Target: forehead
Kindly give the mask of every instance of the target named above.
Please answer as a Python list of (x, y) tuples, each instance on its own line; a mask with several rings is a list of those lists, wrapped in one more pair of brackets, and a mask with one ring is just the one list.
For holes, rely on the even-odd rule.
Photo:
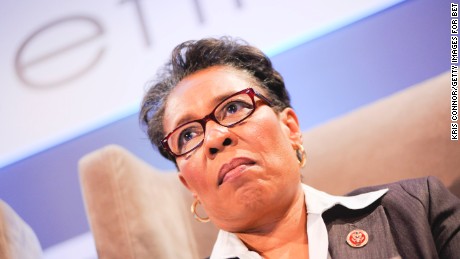
[(163, 123), (165, 132), (169, 132), (182, 123), (188, 121), (195, 119), (199, 119), (211, 112), (215, 105), (217, 105), (221, 99), (238, 91), (252, 86), (255, 90), (263, 92), (261, 88), (255, 84), (255, 80), (250, 75), (243, 71), (238, 70), (234, 68), (221, 66), (215, 66), (198, 71), (188, 76), (179, 82), (170, 93), (166, 102)]

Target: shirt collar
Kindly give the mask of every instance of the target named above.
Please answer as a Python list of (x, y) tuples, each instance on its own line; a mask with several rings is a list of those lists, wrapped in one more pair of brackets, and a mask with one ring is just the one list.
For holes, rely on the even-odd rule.
[[(307, 211), (307, 230), (310, 242), (309, 251), (310, 258), (320, 258), (316, 255), (327, 255), (328, 240), (327, 239), (327, 230), (325, 228), (314, 229), (316, 230), (310, 229), (309, 225), (312, 225), (312, 220), (321, 219), (323, 225), (325, 224), (320, 215), (327, 210), (338, 204), (353, 210), (365, 208), (384, 195), (389, 189), (384, 189), (372, 192), (365, 193), (354, 196), (335, 196), (315, 189), (302, 183), (302, 188), (304, 192)], [(220, 259), (237, 257), (241, 259), (257, 259), (262, 258), (256, 252), (250, 251), (244, 244), (235, 234), (222, 230), (220, 230), (211, 255), (210, 259)], [(315, 240), (314, 242), (323, 243), (317, 246), (311, 243), (314, 238), (310, 238), (310, 236), (312, 231), (326, 231), (326, 233), (314, 233), (315, 236), (323, 236), (322, 240)], [(321, 249), (327, 251), (317, 251)], [(322, 258), (326, 258), (325, 256), (321, 256)]]
[(337, 196), (333, 195), (314, 189), (314, 188), (304, 184), (301, 185), (305, 194), (305, 200), (308, 214), (321, 214), (325, 211), (331, 208), (335, 205), (339, 204), (349, 209), (356, 210), (365, 208), (370, 205), (385, 194), (389, 189), (383, 189), (376, 191), (361, 194), (353, 196)]

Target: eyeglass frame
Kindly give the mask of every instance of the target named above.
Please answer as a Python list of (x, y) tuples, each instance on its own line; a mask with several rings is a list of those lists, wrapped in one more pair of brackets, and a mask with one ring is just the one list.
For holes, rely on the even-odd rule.
[[(234, 126), (240, 123), (248, 118), (253, 114), (256, 109), (256, 102), (253, 97), (256, 96), (260, 99), (267, 105), (270, 107), (274, 106), (272, 102), (267, 98), (252, 88), (250, 87), (230, 95), (217, 104), (213, 110), (207, 115), (200, 119), (189, 121), (178, 126), (173, 130), (166, 135), (160, 142), (164, 150), (166, 150), (168, 153), (177, 158), (185, 155), (195, 150), (202, 145), (204, 141), (204, 137), (197, 145), (186, 152), (178, 155), (173, 152), (168, 144), (168, 140), (170, 136), (185, 125), (198, 122), (203, 129), (203, 136), (206, 132), (206, 126), (207, 122), (211, 120), (224, 127), (229, 128)], [(253, 109), (251, 111), (248, 115), (241, 119), (229, 125), (224, 125), (220, 123), (214, 114), (219, 106), (225, 102), (229, 99), (240, 94), (247, 94), (251, 99), (253, 105)]]

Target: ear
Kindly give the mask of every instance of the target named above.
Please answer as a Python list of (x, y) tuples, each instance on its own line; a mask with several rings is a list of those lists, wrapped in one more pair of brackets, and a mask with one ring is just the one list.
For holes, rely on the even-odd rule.
[(295, 112), (292, 108), (286, 108), (279, 114), (283, 129), (286, 135), (291, 142), (294, 148), (296, 146), (294, 145), (302, 144), (302, 134), (299, 123), (298, 118)]

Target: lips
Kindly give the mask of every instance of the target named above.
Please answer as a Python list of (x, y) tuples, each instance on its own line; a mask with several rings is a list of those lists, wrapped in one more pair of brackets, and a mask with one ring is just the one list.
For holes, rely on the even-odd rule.
[(235, 158), (230, 161), (230, 162), (225, 164), (220, 168), (218, 176), (218, 184), (219, 186), (225, 181), (233, 176), (236, 176), (246, 169), (247, 166), (251, 166), (255, 164), (256, 163), (252, 160), (244, 157), (239, 157), (241, 158)]

